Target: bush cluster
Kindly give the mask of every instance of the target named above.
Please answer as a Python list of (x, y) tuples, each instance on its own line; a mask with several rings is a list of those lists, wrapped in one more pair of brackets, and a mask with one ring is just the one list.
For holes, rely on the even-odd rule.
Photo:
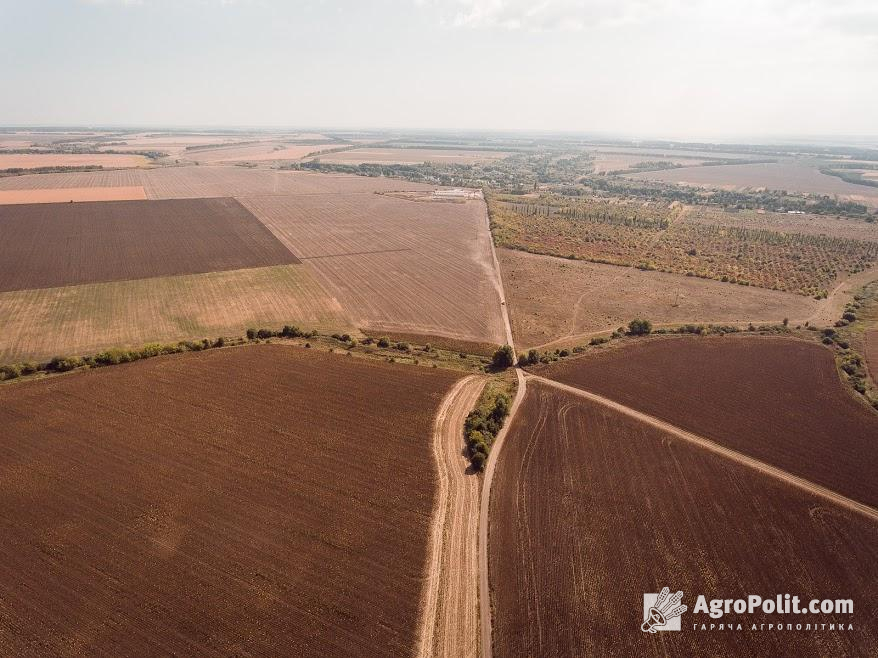
[(483, 409), (477, 409), (469, 413), (465, 421), (464, 432), (469, 456), (475, 470), (480, 471), (484, 468), (490, 448), (497, 434), (502, 427), (511, 405), (511, 401), (508, 395), (504, 393), (499, 393), (487, 410)]
[(317, 336), (317, 331), (313, 330), (309, 332), (301, 330), (298, 326), (285, 325), (280, 331), (276, 331), (264, 328), (258, 329), (250, 328), (246, 330), (246, 335), (247, 339), (252, 341), (258, 339), (262, 340), (273, 337), (292, 338), (298, 338), (300, 337), (309, 338)]

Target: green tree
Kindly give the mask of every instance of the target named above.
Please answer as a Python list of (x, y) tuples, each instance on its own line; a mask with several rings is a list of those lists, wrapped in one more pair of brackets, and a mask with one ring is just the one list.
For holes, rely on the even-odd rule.
[(628, 323), (628, 332), (630, 335), (637, 336), (647, 335), (651, 333), (652, 329), (652, 325), (650, 321), (645, 319), (635, 319)]
[(492, 359), (492, 366), (496, 369), (505, 369), (514, 365), (515, 361), (515, 355), (511, 346), (507, 345), (504, 345), (494, 352)]

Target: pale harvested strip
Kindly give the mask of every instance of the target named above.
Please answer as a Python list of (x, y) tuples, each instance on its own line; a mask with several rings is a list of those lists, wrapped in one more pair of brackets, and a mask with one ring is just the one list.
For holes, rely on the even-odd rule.
[(57, 354), (86, 354), (117, 346), (139, 346), (145, 343), (242, 335), (248, 327), (280, 328), (283, 324), (295, 324), (308, 329), (342, 330), (351, 327), (337, 302), (326, 294), (304, 265), (288, 265), (251, 269), (0, 293), (0, 363), (49, 358)]
[(92, 154), (50, 153), (28, 154), (18, 154), (0, 153), (0, 169), (17, 168), (32, 168), (70, 166), (134, 167), (145, 165), (149, 162), (147, 158), (141, 155), (129, 154), (110, 154), (106, 153)]
[(132, 200), (146, 200), (146, 195), (142, 185), (135, 186), (93, 187), (66, 188), (5, 190), (0, 190), (0, 205), (44, 203), (57, 203)]
[(0, 190), (22, 190), (68, 188), (93, 187), (128, 187), (142, 185), (142, 176), (146, 170), (134, 169), (115, 170), (84, 172), (73, 172), (46, 174), (30, 174), (17, 176), (0, 177)]

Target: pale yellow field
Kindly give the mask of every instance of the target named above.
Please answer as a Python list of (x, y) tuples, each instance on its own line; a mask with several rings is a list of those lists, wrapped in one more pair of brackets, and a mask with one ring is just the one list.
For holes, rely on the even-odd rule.
[(274, 142), (238, 146), (233, 144), (227, 147), (188, 151), (183, 156), (188, 160), (202, 163), (249, 162), (261, 162), (281, 160), (298, 160), (311, 153), (321, 149), (332, 148), (334, 144), (312, 145), (287, 145)]
[(51, 153), (29, 154), (16, 154), (0, 153), (0, 169), (23, 168), (28, 169), (44, 167), (100, 166), (109, 167), (135, 167), (147, 164), (149, 160), (143, 156), (122, 154), (65, 154)]
[(45, 359), (57, 355), (88, 354), (115, 346), (135, 347), (146, 343), (242, 335), (248, 327), (280, 329), (284, 324), (298, 324), (302, 329), (353, 330), (337, 302), (326, 294), (305, 265), (288, 265), (222, 272), (0, 293), (0, 364), (33, 359)]
[(0, 190), (0, 205), (40, 203), (58, 203), (100, 201), (123, 200), (140, 200), (147, 199), (143, 186), (130, 186), (128, 187), (95, 187), (61, 188), (19, 190)]

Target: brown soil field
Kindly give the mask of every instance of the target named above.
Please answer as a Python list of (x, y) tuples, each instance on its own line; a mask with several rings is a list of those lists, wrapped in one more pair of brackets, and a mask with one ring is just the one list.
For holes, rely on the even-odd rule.
[(327, 154), (319, 156), (320, 162), (347, 164), (359, 164), (363, 163), (380, 164), (416, 164), (427, 162), (466, 164), (482, 163), (502, 159), (511, 154), (507, 152), (458, 150), (407, 148), (363, 148)]
[(0, 245), (0, 291), (6, 291), (236, 269), (299, 262), (258, 220), (234, 199), (200, 199), (159, 201), (114, 201), (66, 204), (35, 204), (0, 206), (0, 232), (5, 236)]
[(196, 161), (200, 163), (218, 163), (240, 161), (257, 162), (283, 160), (298, 160), (309, 154), (322, 148), (331, 148), (338, 145), (334, 143), (322, 145), (290, 145), (274, 142), (265, 143), (200, 150), (189, 150), (184, 157), (188, 160)]
[(415, 333), (405, 334), (407, 333), (366, 331), (366, 335), (377, 339), (384, 337), (393, 342), (405, 342), (417, 345), (424, 345), (429, 343), (432, 347), (453, 352), (484, 356), (491, 356), (499, 348), (499, 343), (479, 343), (455, 339), (446, 337)]
[(873, 381), (878, 385), (878, 329), (869, 329), (865, 334), (864, 340), (865, 346), (865, 356), (868, 370)]
[(56, 355), (88, 355), (113, 347), (139, 347), (147, 343), (240, 336), (250, 327), (278, 329), (287, 323), (328, 332), (355, 331), (336, 300), (328, 296), (306, 265), (282, 265), (269, 267), (18, 291), (0, 292), (0, 364), (48, 359)]
[[(878, 640), (871, 603), (878, 594), (878, 525), (869, 518), (704, 449), (622, 413), (539, 382), (529, 382), (525, 401), (513, 424), (497, 468), (491, 503), (489, 544), (494, 614), (494, 656), (738, 656), (779, 655), (788, 656), (875, 655)], [(782, 592), (808, 599), (853, 599), (854, 615), (801, 615), (733, 614), (716, 619), (693, 610), (698, 593), (710, 598), (743, 598), (755, 593), (767, 598)], [(658, 592), (664, 585), (683, 592), (682, 631), (651, 634), (641, 632), (643, 593)], [(853, 623), (854, 630), (768, 631), (767, 623)], [(743, 624), (743, 630), (694, 630), (702, 624)], [(751, 631), (753, 624), (766, 624), (764, 631)]]
[(444, 336), (466, 341), (499, 344), (505, 339), (484, 203), (480, 199), (459, 203), (414, 202), (382, 194), (341, 194), (243, 197), (242, 202), (286, 245), (314, 270), (320, 282), (341, 304), (356, 326), (368, 331)]
[(107, 201), (132, 200), (146, 200), (146, 195), (142, 186), (120, 187), (94, 187), (17, 190), (0, 190), (0, 205), (13, 204), (56, 203)]
[(139, 167), (149, 162), (145, 156), (120, 154), (65, 154), (48, 153), (32, 154), (18, 154), (0, 153), (0, 170), (12, 168), (30, 168), (68, 166)]
[(872, 206), (878, 206), (878, 188), (847, 183), (836, 177), (823, 174), (816, 167), (793, 162), (780, 163), (729, 165), (698, 167), (639, 173), (628, 175), (633, 179), (643, 179), (697, 186), (739, 190), (749, 188), (763, 188), (821, 195), (839, 195)]
[(0, 387), (0, 424), (9, 437), (0, 444), (0, 508), (3, 614), (0, 618), (0, 651), (6, 655), (319, 655), (324, 656), (411, 655), (415, 650), (437, 476), (432, 450), (433, 417), (444, 395), (459, 376), (451, 372), (354, 359), (283, 346), (263, 345), (165, 357), (47, 380)]
[(664, 273), (539, 255), (499, 248), (498, 255), (502, 269), (513, 330), (519, 350), (569, 338), (571, 343), (582, 342), (586, 335), (622, 327), (635, 318), (645, 317), (657, 324), (690, 323), (778, 323), (788, 317), (793, 324), (802, 323), (819, 309), (822, 303), (800, 295)]
[(878, 468), (878, 450), (874, 449), (878, 430), (878, 416), (859, 401), (841, 384), (831, 352), (820, 344), (789, 339), (727, 336), (702, 338), (676, 337), (642, 341), (630, 346), (537, 368), (543, 376), (601, 395), (856, 500), (878, 508), (878, 481), (872, 476)]

